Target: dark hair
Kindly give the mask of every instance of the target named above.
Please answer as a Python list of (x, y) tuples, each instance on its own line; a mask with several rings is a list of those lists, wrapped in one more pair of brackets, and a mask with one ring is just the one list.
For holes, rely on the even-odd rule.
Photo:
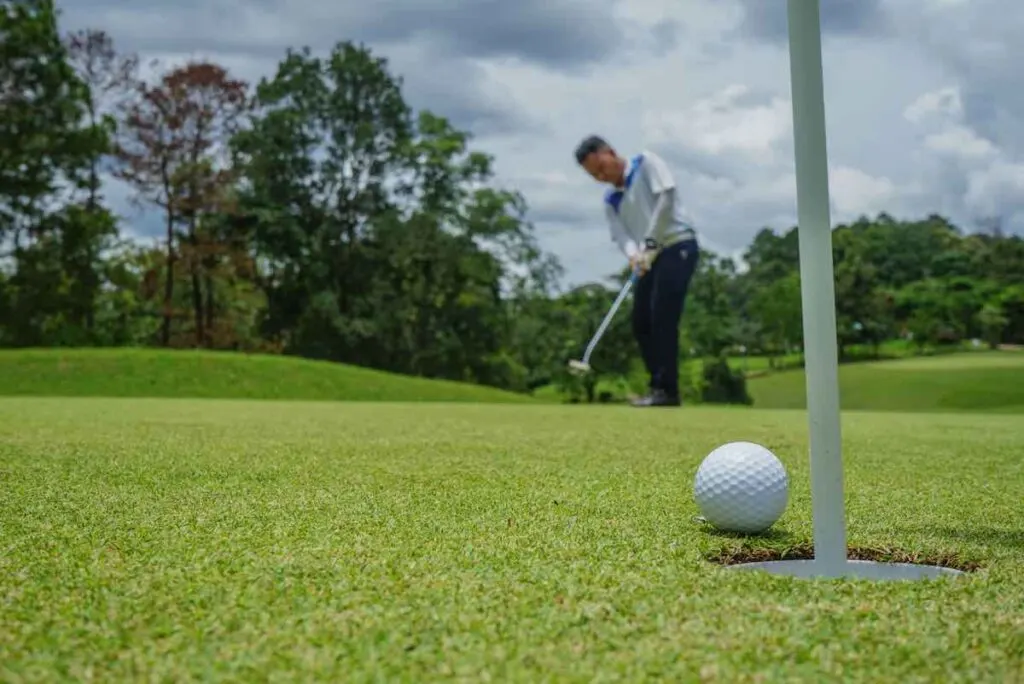
[(582, 164), (590, 154), (611, 148), (605, 139), (597, 135), (590, 135), (584, 139), (578, 145), (575, 150), (575, 157), (578, 164)]

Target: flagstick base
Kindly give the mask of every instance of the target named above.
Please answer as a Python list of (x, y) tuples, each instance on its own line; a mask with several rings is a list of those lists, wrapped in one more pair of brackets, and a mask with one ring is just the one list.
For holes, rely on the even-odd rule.
[(890, 563), (860, 560), (848, 560), (842, 568), (829, 567), (811, 558), (810, 560), (789, 560), (756, 562), (725, 566), (730, 569), (763, 571), (773, 575), (788, 576), (801, 579), (832, 578), (862, 579), (881, 581), (914, 581), (964, 575), (962, 571), (951, 568), (907, 563)]

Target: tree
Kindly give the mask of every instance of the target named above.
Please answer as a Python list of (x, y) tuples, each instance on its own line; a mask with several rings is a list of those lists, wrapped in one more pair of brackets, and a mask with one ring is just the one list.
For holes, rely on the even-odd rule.
[(737, 326), (737, 309), (733, 304), (731, 281), (736, 269), (730, 260), (721, 258), (709, 251), (704, 251), (700, 258), (700, 263), (691, 283), (682, 324), (701, 356), (717, 357), (735, 342)]
[[(426, 354), (432, 357), (430, 374), (451, 374), (457, 367), (485, 384), (516, 381), (525, 385), (525, 367), (503, 351), (504, 343), (513, 330), (502, 301), (502, 289), (517, 287), (519, 281), (506, 278), (511, 266), (531, 265), (539, 256), (530, 225), (523, 219), (524, 203), (520, 195), (488, 187), (492, 161), (489, 156), (469, 149), (469, 135), (452, 127), (446, 119), (425, 111), (418, 114), (414, 134), (403, 154), (408, 158), (413, 175), (406, 197), (413, 199), (403, 228), (384, 236), (378, 225), (369, 233), (372, 243), (387, 249), (382, 256), (394, 287), (401, 283), (415, 293), (407, 299), (411, 309), (404, 314), (415, 333), (404, 356), (421, 365)], [(388, 317), (396, 324), (393, 310)]]
[[(175, 269), (180, 260), (189, 275), (195, 345), (205, 346), (212, 312), (203, 313), (208, 300), (203, 297), (204, 266), (208, 267), (218, 246), (201, 229), (203, 216), (229, 213), (235, 169), (218, 155), (239, 130), (249, 106), (248, 87), (245, 82), (232, 78), (222, 66), (206, 62), (191, 62), (168, 72), (154, 85), (138, 83), (135, 96), (127, 103), (117, 150), (120, 163), (116, 175), (134, 187), (138, 200), (161, 207), (165, 218), (164, 305), (161, 341), (164, 346), (170, 345), (174, 310)], [(208, 290), (213, 284), (207, 273), (205, 281)]]
[(51, 202), (58, 197), (63, 182), (79, 188), (89, 163), (106, 143), (103, 129), (81, 125), (88, 96), (88, 87), (75, 75), (57, 31), (57, 12), (50, 0), (22, 0), (5, 3), (0, 11), (0, 44), (4, 57), (0, 66), (0, 169), (0, 240), (12, 239), (16, 248), (22, 237), (32, 234)]
[(387, 71), (387, 61), (374, 57), (366, 48), (340, 42), (325, 59), (314, 57), (309, 49), (289, 50), (272, 78), (261, 80), (256, 89), (257, 114), (250, 129), (234, 137), (232, 145), (245, 170), (239, 203), (251, 220), (256, 249), (267, 270), (262, 280), (269, 302), (264, 334), (282, 340), (287, 351), (320, 358), (345, 359), (379, 339), (373, 326), (378, 302), (366, 299), (367, 287), (375, 274), (360, 244), (375, 218), (384, 217), (397, 206), (397, 193), (411, 194), (408, 157), (403, 155), (413, 134), (410, 111), (401, 93), (400, 82)]
[(260, 281), (269, 302), (263, 334), (280, 341), (287, 352), (413, 373), (526, 389), (529, 375), (524, 356), (507, 345), (517, 332), (510, 292), (527, 300), (545, 289), (556, 267), (537, 245), (522, 196), (492, 186), (492, 158), (470, 148), (471, 136), (430, 111), (415, 112), (405, 103), (400, 80), (389, 72), (387, 63), (364, 47), (342, 42), (322, 59), (307, 50), (288, 52), (273, 77), (260, 82), (256, 90), (258, 110), (250, 128), (236, 135), (231, 143), (244, 174), (238, 188), (239, 208), (253, 235), (253, 253), (261, 266)]
[[(111, 37), (103, 31), (95, 29), (83, 29), (68, 34), (64, 39), (70, 62), (80, 78), (88, 88), (89, 96), (86, 102), (87, 122), (90, 127), (106, 130), (109, 142), (117, 129), (115, 113), (132, 93), (138, 82), (138, 57), (131, 54), (123, 55), (118, 52)], [(103, 156), (113, 153), (112, 147), (105, 147), (101, 153), (90, 159), (87, 185), (88, 193), (87, 208), (91, 211), (97, 208), (101, 200), (100, 193)]]
[(984, 338), (991, 349), (996, 349), (1002, 341), (1003, 332), (1009, 323), (1009, 319), (1006, 315), (1000, 302), (996, 301), (989, 301), (982, 308), (978, 315), (979, 320)]
[(88, 169), (108, 145), (106, 129), (87, 121), (86, 113), (90, 95), (88, 85), (77, 76), (58, 33), (57, 13), (51, 1), (28, 0), (4, 4), (0, 12), (0, 83), (4, 84), (0, 97), (0, 246), (10, 250), (0, 262), (10, 273), (2, 280), (6, 330), (0, 330), (0, 338), (13, 345), (87, 343), (91, 334), (92, 314), (100, 284), (98, 255), (104, 240), (116, 230), (109, 212), (83, 212), (72, 203), (77, 193), (88, 186)]
[[(102, 251), (111, 247), (117, 231), (115, 219), (108, 208), (102, 205), (101, 186), (101, 172), (111, 170), (103, 164), (113, 152), (112, 137), (116, 130), (115, 110), (129, 93), (137, 78), (138, 57), (118, 53), (111, 38), (101, 30), (84, 29), (66, 35), (64, 41), (70, 63), (87, 87), (86, 123), (91, 129), (104, 131), (104, 140), (97, 145), (96, 152), (88, 161), (88, 176), (85, 182), (85, 212), (80, 215), (80, 220), (69, 225), (80, 229), (68, 241), (74, 248), (73, 266), (78, 271), (71, 289), (77, 290), (87, 330), (94, 331), (96, 309), (105, 278)], [(99, 332), (100, 339), (108, 333)]]
[(800, 277), (798, 271), (792, 271), (786, 275), (755, 291), (751, 298), (750, 306), (753, 317), (757, 320), (762, 336), (762, 341), (772, 361), (776, 355), (785, 355), (792, 347), (802, 345), (802, 309)]
[(939, 344), (956, 335), (956, 325), (945, 291), (945, 284), (938, 280), (931, 279), (914, 282), (896, 293), (895, 300), (896, 313), (920, 350), (931, 344)]
[(1007, 343), (1024, 344), (1024, 285), (1013, 285), (1004, 289), (998, 298), (1000, 308), (1007, 319), (1006, 327), (1003, 332), (1003, 342)]
[(877, 356), (879, 344), (891, 334), (891, 319), (888, 295), (878, 286), (880, 278), (877, 267), (868, 259), (866, 242), (861, 227), (841, 227), (834, 232), (835, 284), (839, 353), (841, 358), (846, 358), (850, 344), (869, 343)]
[(758, 285), (774, 282), (797, 270), (799, 265), (799, 242), (797, 228), (793, 227), (781, 237), (770, 229), (765, 228), (758, 232), (743, 256), (748, 268), (746, 280)]

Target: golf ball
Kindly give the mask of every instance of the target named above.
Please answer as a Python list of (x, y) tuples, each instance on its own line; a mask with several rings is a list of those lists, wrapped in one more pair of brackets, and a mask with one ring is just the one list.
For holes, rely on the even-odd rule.
[(746, 533), (764, 532), (781, 517), (788, 503), (788, 476), (784, 466), (774, 453), (760, 445), (748, 442), (731, 442), (718, 447), (706, 456), (695, 475), (694, 496), (701, 514), (708, 523), (723, 531)]

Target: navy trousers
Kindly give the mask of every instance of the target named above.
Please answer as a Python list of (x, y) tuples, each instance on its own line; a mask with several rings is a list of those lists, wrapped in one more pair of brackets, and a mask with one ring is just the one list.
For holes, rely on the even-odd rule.
[(679, 327), (690, 282), (697, 268), (699, 257), (699, 248), (696, 240), (686, 240), (661, 250), (650, 269), (638, 282), (635, 287), (632, 320), (633, 331), (650, 378), (650, 389), (661, 390), (672, 396), (679, 396), (678, 364), (679, 350)]

